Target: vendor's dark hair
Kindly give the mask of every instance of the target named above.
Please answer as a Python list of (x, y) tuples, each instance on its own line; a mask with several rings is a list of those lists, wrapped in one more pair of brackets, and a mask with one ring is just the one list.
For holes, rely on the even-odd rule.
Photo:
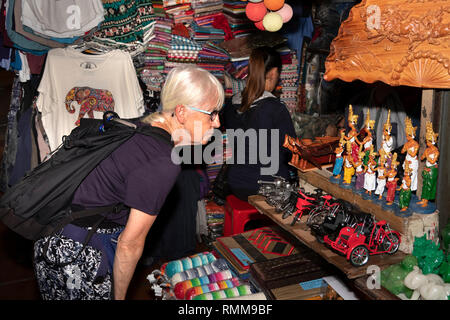
[(275, 49), (268, 47), (260, 47), (252, 50), (249, 61), (249, 73), (246, 86), (242, 93), (242, 103), (239, 111), (244, 112), (248, 110), (255, 99), (256, 99), (262, 95), (265, 89), (265, 79), (268, 72), (275, 67), (281, 73), (282, 64), (280, 54)]

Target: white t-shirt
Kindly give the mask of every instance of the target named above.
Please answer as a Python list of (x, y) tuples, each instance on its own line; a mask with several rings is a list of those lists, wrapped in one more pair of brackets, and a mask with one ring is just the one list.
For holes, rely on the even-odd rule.
[(38, 90), (37, 108), (42, 114), (42, 122), (49, 140), (50, 148), (53, 152), (61, 143), (63, 136), (69, 134), (77, 125), (77, 121), (83, 117), (93, 117), (98, 119), (102, 118), (104, 111), (114, 111), (122, 118), (134, 118), (142, 116), (145, 110), (142, 93), (132, 61), (129, 53), (117, 49), (101, 55), (87, 55), (70, 48), (51, 49), (48, 53), (45, 69)]
[(104, 9), (101, 0), (60, 0), (56, 1), (40, 0), (22, 0), (22, 24), (31, 28), (36, 32), (47, 36), (60, 38), (82, 36), (88, 31), (100, 24), (104, 19)]

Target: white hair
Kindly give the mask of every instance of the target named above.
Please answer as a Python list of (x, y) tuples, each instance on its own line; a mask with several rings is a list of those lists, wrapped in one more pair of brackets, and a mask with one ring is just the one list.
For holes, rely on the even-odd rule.
[[(161, 97), (162, 113), (173, 113), (177, 105), (191, 106), (199, 108), (203, 108), (205, 105), (214, 106), (214, 110), (220, 110), (224, 102), (224, 90), (222, 85), (215, 76), (203, 69), (193, 65), (187, 65), (174, 68), (169, 72), (161, 92)], [(157, 120), (162, 114), (154, 113), (144, 119), (145, 122)]]

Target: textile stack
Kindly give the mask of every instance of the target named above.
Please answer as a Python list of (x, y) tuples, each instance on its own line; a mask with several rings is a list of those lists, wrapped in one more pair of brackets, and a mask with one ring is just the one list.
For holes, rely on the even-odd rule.
[(224, 50), (214, 43), (210, 41), (204, 44), (198, 55), (198, 66), (208, 71), (215, 76), (216, 76), (221, 83), (224, 84), (224, 73), (225, 65), (229, 62), (229, 57), (225, 50)]
[(178, 35), (172, 34), (172, 38), (170, 50), (168, 52), (167, 60), (165, 63), (164, 73), (167, 75), (171, 69), (181, 65), (192, 64), (197, 64), (198, 58), (198, 53), (201, 49), (201, 45), (190, 39)]
[(172, 28), (173, 24), (171, 19), (157, 17), (154, 29), (154, 38), (149, 43), (145, 52), (137, 57), (141, 66), (137, 71), (141, 79), (146, 85), (149, 90), (156, 91), (160, 91), (165, 78), (164, 73), (165, 64), (167, 60), (168, 53), (171, 48), (172, 32)]
[(211, 25), (199, 26), (195, 21), (191, 24), (192, 30), (192, 36), (191, 34), (192, 39), (199, 42), (200, 43), (208, 41), (213, 40), (223, 41), (225, 38), (225, 34), (224, 30), (216, 28), (215, 28)]
[(251, 50), (249, 44), (248, 37), (240, 37), (242, 38), (237, 38), (227, 41), (222, 42), (219, 47), (223, 48), (228, 54), (231, 61), (225, 66), (225, 92), (227, 97), (230, 97), (240, 92), (244, 89), (245, 85), (245, 79), (248, 74), (248, 62)]
[(206, 217), (208, 232), (209, 237), (214, 240), (218, 237), (223, 236), (223, 227), (225, 214), (225, 210), (224, 206), (220, 206), (213, 201), (206, 201), (205, 210), (206, 208)]
[(164, 8), (163, 1), (161, 0), (152, 0), (153, 10), (154, 14), (156, 17), (165, 18), (167, 17)]
[(298, 75), (298, 61), (297, 56), (295, 51), (289, 49), (287, 47), (279, 51), (282, 59), (282, 70), (280, 74), (280, 81), (282, 88), (282, 92), (280, 98), (285, 104), (291, 114), (297, 109), (297, 97)]
[(173, 20), (175, 24), (180, 23), (190, 23), (193, 19), (193, 14), (194, 12), (191, 7), (191, 1), (189, 0), (179, 1), (181, 0), (164, 0), (163, 3), (164, 10), (167, 16)]
[(249, 35), (252, 32), (257, 30), (252, 22), (246, 17), (245, 10), (248, 1), (240, 1), (224, 0), (223, 11), (226, 18), (230, 26), (233, 37), (241, 37)]
[(216, 17), (222, 16), (223, 4), (223, 0), (192, 0), (191, 6), (194, 12), (194, 21), (200, 26), (211, 25)]

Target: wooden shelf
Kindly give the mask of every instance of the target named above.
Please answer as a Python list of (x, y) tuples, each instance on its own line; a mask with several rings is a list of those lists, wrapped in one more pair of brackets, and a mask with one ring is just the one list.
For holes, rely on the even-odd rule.
[(367, 265), (359, 268), (352, 266), (345, 256), (341, 255), (329, 248), (325, 245), (318, 242), (316, 238), (311, 233), (306, 224), (307, 214), (298, 222), (293, 226), (290, 225), (292, 218), (282, 219), (282, 213), (277, 213), (273, 207), (266, 203), (265, 197), (258, 195), (248, 197), (248, 202), (256, 208), (261, 213), (267, 216), (285, 230), (291, 234), (302, 243), (322, 256), (327, 261), (341, 270), (349, 279), (353, 279), (365, 276), (367, 276), (367, 267), (371, 265), (377, 265), (381, 270), (393, 264), (399, 263), (406, 255), (400, 251), (393, 255), (384, 254), (371, 256)]
[(349, 202), (357, 207), (362, 211), (374, 215), (379, 220), (386, 220), (393, 229), (403, 234), (405, 234), (407, 230), (407, 224), (408, 220), (402, 217), (396, 216), (393, 212), (384, 210), (380, 205), (365, 199), (362, 196), (355, 193), (350, 189), (345, 189), (334, 183), (329, 180), (331, 174), (324, 170), (313, 170), (315, 171), (304, 172), (298, 171), (299, 178), (312, 185), (322, 190), (336, 198), (344, 200)]

